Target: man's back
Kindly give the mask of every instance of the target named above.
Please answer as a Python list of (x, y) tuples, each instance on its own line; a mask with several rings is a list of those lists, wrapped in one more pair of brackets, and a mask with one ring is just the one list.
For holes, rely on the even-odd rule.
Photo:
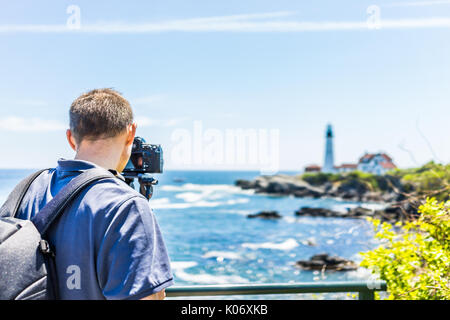
[[(160, 291), (173, 283), (169, 260), (159, 227), (146, 199), (119, 179), (112, 178), (95, 183), (84, 190), (66, 209), (63, 214), (54, 224), (48, 232), (49, 240), (55, 249), (60, 299), (140, 299)], [(84, 170), (97, 167), (94, 163), (78, 160), (59, 160), (57, 168), (40, 175), (31, 186), (23, 201), (17, 217), (24, 219), (30, 219), (36, 214), (70, 181)]]

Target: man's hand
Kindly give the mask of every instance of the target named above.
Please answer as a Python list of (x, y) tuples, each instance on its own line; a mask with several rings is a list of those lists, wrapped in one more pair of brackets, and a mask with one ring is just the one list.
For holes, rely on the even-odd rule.
[(161, 300), (165, 299), (166, 295), (165, 293), (165, 289), (164, 289), (161, 291), (156, 293), (142, 299), (140, 300)]

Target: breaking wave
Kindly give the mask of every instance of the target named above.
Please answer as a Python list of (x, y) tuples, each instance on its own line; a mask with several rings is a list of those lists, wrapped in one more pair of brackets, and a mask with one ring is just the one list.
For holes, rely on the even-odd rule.
[(207, 193), (220, 192), (224, 192), (234, 194), (246, 194), (250, 195), (254, 194), (254, 190), (244, 190), (239, 187), (231, 185), (221, 184), (216, 184), (204, 185), (188, 183), (180, 186), (174, 185), (166, 185), (159, 188), (164, 191), (181, 192), (194, 191)]
[(299, 244), (295, 239), (291, 238), (290, 238), (280, 243), (269, 242), (259, 243), (243, 243), (242, 245), (243, 247), (255, 250), (258, 249), (266, 249), (283, 250), (287, 251), (299, 246)]
[(248, 283), (249, 280), (239, 276), (235, 275), (214, 275), (206, 273), (189, 273), (184, 270), (199, 265), (193, 261), (179, 261), (177, 262), (172, 262), (171, 265), (173, 271), (177, 278), (178, 279), (191, 283), (198, 284), (231, 284)]
[(184, 202), (170, 202), (169, 198), (163, 198), (159, 199), (151, 199), (150, 206), (154, 209), (184, 209), (198, 207), (215, 207), (227, 205), (232, 205), (245, 203), (249, 202), (249, 199), (232, 199), (224, 201), (209, 201), (208, 199), (204, 200), (200, 198), (196, 201)]
[(224, 251), (209, 251), (202, 256), (202, 258), (215, 258), (219, 260), (227, 259), (234, 260), (239, 260), (243, 258), (238, 254), (234, 252)]

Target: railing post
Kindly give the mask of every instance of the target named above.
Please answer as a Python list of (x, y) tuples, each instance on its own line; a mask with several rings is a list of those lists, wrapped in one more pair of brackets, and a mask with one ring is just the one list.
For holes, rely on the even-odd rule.
[(359, 295), (359, 300), (375, 300), (375, 294), (374, 290), (363, 290), (365, 291), (361, 291), (357, 294)]

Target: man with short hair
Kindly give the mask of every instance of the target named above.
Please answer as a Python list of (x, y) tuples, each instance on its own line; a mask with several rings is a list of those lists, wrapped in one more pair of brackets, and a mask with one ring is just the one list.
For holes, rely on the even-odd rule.
[(59, 295), (61, 299), (164, 299), (165, 295), (164, 289), (173, 284), (169, 258), (158, 224), (146, 198), (126, 184), (120, 174), (126, 165), (130, 156), (136, 129), (130, 104), (117, 92), (111, 89), (97, 89), (83, 94), (72, 103), (70, 110), (70, 127), (67, 131), (67, 140), (76, 153), (75, 160), (60, 159), (56, 168), (44, 172), (33, 182), (24, 198), (17, 217), (23, 219), (30, 219), (35, 215), (69, 182), (85, 170), (101, 167), (114, 173), (117, 178), (104, 179), (90, 185), (81, 192), (66, 208), (63, 214), (51, 227), (48, 232), (49, 242), (54, 246)]

